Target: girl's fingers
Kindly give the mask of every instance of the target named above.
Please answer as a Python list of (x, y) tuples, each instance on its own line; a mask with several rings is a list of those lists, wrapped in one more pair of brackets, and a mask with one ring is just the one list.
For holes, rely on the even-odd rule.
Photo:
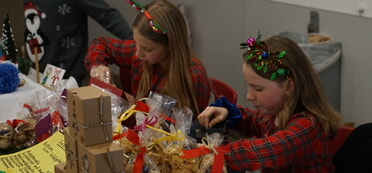
[(90, 76), (98, 79), (107, 83), (110, 83), (111, 79), (111, 73), (108, 67), (103, 65), (100, 65), (96, 66), (92, 67), (92, 68), (90, 72)]
[(212, 115), (210, 107), (207, 107), (200, 115), (199, 113), (198, 119), (200, 124), (205, 127), (208, 128), (209, 120), (210, 120), (210, 116)]

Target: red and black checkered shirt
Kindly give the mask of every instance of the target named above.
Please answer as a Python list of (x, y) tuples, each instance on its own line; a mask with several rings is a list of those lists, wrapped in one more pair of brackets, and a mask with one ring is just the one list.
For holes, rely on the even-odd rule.
[(262, 173), (279, 173), (283, 172), (290, 173), (327, 173), (334, 172), (334, 167), (332, 164), (332, 159), (329, 148), (329, 136), (323, 131), (320, 122), (312, 115), (304, 112), (292, 115), (286, 127), (279, 131), (275, 125), (275, 116), (263, 116), (251, 111), (247, 108), (240, 108), (244, 118), (240, 122), (238, 130), (244, 132), (244, 136), (249, 136), (220, 147), (224, 152), (227, 165), (233, 169), (240, 170), (261, 170)]
[[(130, 80), (131, 86), (131, 94), (136, 95), (143, 70), (143, 62), (136, 55), (136, 48), (134, 40), (122, 40), (107, 38), (100, 37), (92, 41), (88, 49), (87, 53), (85, 57), (85, 64), (87, 69), (90, 69), (92, 66), (102, 64), (106, 65), (111, 64), (115, 64), (122, 68), (129, 69), (131, 74), (130, 75), (121, 76), (121, 80)], [(206, 106), (208, 106), (211, 91), (208, 78), (206, 72), (201, 63), (197, 58), (192, 58), (190, 69), (191, 77), (197, 102), (199, 106), (200, 111), (204, 110)], [(150, 91), (159, 93), (168, 78), (168, 71), (162, 68), (158, 65), (154, 65), (150, 80)]]

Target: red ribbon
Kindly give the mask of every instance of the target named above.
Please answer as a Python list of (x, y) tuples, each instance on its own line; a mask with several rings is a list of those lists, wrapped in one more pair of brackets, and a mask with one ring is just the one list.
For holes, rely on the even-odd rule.
[(169, 122), (173, 124), (176, 124), (176, 120), (173, 119), (163, 114), (160, 114), (160, 117)]
[(211, 170), (211, 173), (222, 173), (224, 164), (224, 155), (221, 149), (215, 148), (218, 154), (215, 153), (214, 155), (214, 159)]
[(136, 160), (134, 164), (133, 173), (141, 173), (143, 168), (144, 160), (144, 155), (146, 151), (146, 148), (145, 147), (141, 147), (140, 150), (140, 151), (137, 156)]
[(49, 107), (42, 108), (35, 111), (33, 111), (32, 107), (28, 104), (23, 104), (23, 107), (28, 109), (31, 113), (38, 114), (49, 110)]
[(136, 145), (140, 145), (140, 139), (137, 133), (134, 131), (130, 129), (128, 129), (128, 136), (126, 138), (131, 142)]
[(14, 130), (20, 123), (22, 123), (26, 124), (27, 123), (23, 120), (17, 119), (13, 119), (13, 121), (7, 120), (7, 124), (13, 127)]
[(113, 138), (113, 140), (117, 140), (122, 138), (128, 135), (128, 132), (123, 132), (125, 133), (115, 135), (111, 138)]
[(64, 124), (59, 111), (53, 111), (51, 115), (52, 123), (54, 127), (60, 128), (64, 127)]
[(140, 145), (140, 139), (137, 133), (134, 131), (130, 129), (128, 129), (128, 131), (121, 134), (115, 135), (111, 138), (113, 138), (113, 140), (117, 140), (121, 138), (125, 137), (131, 142), (136, 145)]
[(135, 106), (134, 110), (138, 110), (139, 111), (148, 113), (150, 109), (148, 106), (148, 105), (141, 101), (136, 101), (136, 108)]
[(182, 158), (186, 158), (185, 159), (198, 157), (209, 153), (211, 152), (210, 149), (209, 149), (205, 146), (200, 146), (200, 147), (193, 149), (187, 150), (183, 150), (181, 151), (185, 154), (184, 155), (180, 157)]
[[(214, 159), (211, 170), (211, 173), (220, 173), (223, 171), (224, 161), (224, 155), (221, 149), (215, 147), (215, 151), (216, 150), (218, 154), (214, 153)], [(201, 156), (207, 154), (211, 152), (211, 150), (205, 146), (201, 146), (200, 147), (193, 149), (189, 150), (185, 150), (181, 151), (185, 154), (180, 158), (192, 158)]]

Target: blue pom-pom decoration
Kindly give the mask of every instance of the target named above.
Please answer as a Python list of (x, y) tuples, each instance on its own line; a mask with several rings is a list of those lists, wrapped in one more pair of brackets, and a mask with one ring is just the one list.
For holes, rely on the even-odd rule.
[(209, 105), (212, 106), (219, 107), (223, 107), (227, 109), (229, 113), (227, 120), (226, 127), (231, 129), (237, 122), (241, 119), (242, 115), (238, 107), (230, 102), (224, 97), (220, 97), (219, 99), (215, 100), (215, 102)]
[(11, 92), (15, 91), (19, 84), (20, 83), (20, 79), (18, 75), (19, 71), (18, 70), (13, 64), (7, 63), (2, 63), (4, 64), (0, 64), (0, 94), (8, 93)]

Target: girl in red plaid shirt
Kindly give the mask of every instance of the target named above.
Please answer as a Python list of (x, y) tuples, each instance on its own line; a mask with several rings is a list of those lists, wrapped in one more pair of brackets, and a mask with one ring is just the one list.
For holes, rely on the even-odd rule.
[(257, 38), (251, 38), (240, 46), (248, 49), (243, 56), (243, 64), (242, 69), (248, 88), (246, 99), (252, 102), (255, 109), (254, 111), (248, 108), (238, 107), (230, 103), (224, 98), (219, 99), (211, 106), (206, 108), (198, 117), (200, 123), (205, 127), (209, 128), (224, 120), (239, 120), (232, 129), (243, 133), (241, 138), (236, 141), (221, 146), (227, 166), (233, 170), (243, 170), (267, 172), (290, 172), (294, 173), (323, 172), (328, 173), (334, 171), (329, 145), (329, 140), (334, 136), (336, 129), (340, 124), (341, 115), (328, 104), (322, 90), (320, 82), (309, 60), (297, 44), (288, 38), (278, 36), (274, 36), (262, 42), (260, 33)]
[(122, 71), (126, 71), (126, 73), (121, 73), (121, 79), (124, 84), (125, 91), (134, 96), (129, 101), (147, 97), (150, 91), (170, 96), (177, 100), (176, 107), (180, 108), (189, 107), (193, 110), (195, 116), (199, 114), (208, 105), (211, 91), (208, 76), (202, 64), (196, 57), (192, 56), (189, 41), (186, 23), (183, 15), (179, 8), (166, 0), (156, 0), (145, 7), (134, 1), (127, 1), (133, 6), (141, 11), (133, 23), (133, 36), (134, 40), (120, 40), (109, 38), (96, 38), (90, 45), (85, 60), (86, 67), (90, 72), (91, 77), (95, 77), (107, 82), (110, 82), (110, 71), (107, 65), (112, 64), (118, 65)]

